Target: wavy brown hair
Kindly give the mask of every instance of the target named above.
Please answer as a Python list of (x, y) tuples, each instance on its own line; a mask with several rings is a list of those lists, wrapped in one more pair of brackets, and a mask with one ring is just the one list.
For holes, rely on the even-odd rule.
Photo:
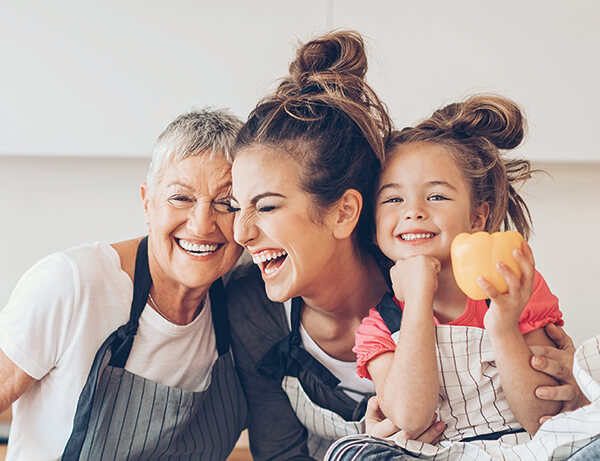
[(393, 134), (387, 149), (388, 156), (393, 155), (393, 148), (398, 145), (414, 142), (429, 142), (445, 146), (456, 162), (470, 187), (473, 208), (485, 203), (489, 203), (490, 211), (484, 230), (491, 232), (514, 228), (527, 239), (531, 232), (531, 217), (528, 207), (518, 192), (516, 185), (529, 179), (534, 171), (527, 160), (505, 158), (501, 151), (513, 149), (521, 143), (525, 134), (526, 123), (520, 108), (512, 100), (496, 95), (483, 94), (473, 96), (462, 102), (450, 104), (436, 111), (429, 117), (414, 127), (409, 127)]
[(334, 204), (348, 189), (355, 189), (363, 195), (363, 207), (354, 235), (354, 241), (359, 248), (369, 246), (372, 241), (374, 191), (392, 124), (386, 108), (365, 80), (367, 60), (363, 38), (355, 31), (335, 31), (308, 42), (298, 48), (295, 60), (289, 65), (289, 75), (282, 79), (275, 93), (260, 101), (238, 134), (235, 151), (257, 145), (273, 148), (276, 152), (294, 159), (300, 167), (300, 187), (313, 196), (317, 209), (323, 210)]

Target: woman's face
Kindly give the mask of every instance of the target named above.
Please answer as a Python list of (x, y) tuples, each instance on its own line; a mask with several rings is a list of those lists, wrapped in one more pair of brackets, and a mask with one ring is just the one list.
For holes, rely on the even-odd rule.
[(202, 156), (191, 156), (179, 161), (175, 160), (164, 165), (152, 191), (144, 184), (142, 188), (142, 195), (147, 222), (149, 223), (149, 258), (155, 262), (152, 275), (155, 283), (161, 278), (168, 280), (169, 284), (179, 285), (189, 289), (206, 289), (214, 281), (230, 270), (239, 257), (242, 250), (233, 240), (233, 213), (230, 208), (231, 178), (231, 165), (227, 160), (219, 156), (209, 159)]
[(236, 213), (234, 228), (235, 240), (249, 251), (255, 264), (259, 265), (269, 299), (281, 302), (296, 296), (309, 297), (321, 290), (322, 281), (330, 277), (324, 277), (335, 257), (336, 240), (332, 233), (327, 214), (318, 218), (317, 210), (310, 195), (299, 187), (299, 167), (292, 159), (272, 148), (261, 146), (253, 146), (238, 151), (233, 166), (233, 206), (239, 209)]

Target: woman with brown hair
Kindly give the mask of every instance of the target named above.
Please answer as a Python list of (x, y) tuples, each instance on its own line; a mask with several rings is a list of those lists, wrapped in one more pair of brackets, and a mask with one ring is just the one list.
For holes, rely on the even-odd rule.
[(375, 392), (371, 383), (358, 377), (355, 371), (354, 332), (362, 319), (387, 290), (387, 284), (377, 264), (378, 253), (372, 242), (372, 208), (373, 192), (391, 123), (385, 108), (365, 81), (367, 62), (362, 38), (355, 32), (336, 32), (311, 41), (300, 47), (289, 69), (290, 75), (283, 79), (276, 92), (259, 103), (239, 133), (235, 148), (232, 206), (238, 209), (234, 226), (235, 239), (249, 251), (256, 266), (243, 268), (235, 274), (227, 289), (235, 359), (249, 403), (251, 418), (249, 427), (250, 445), (254, 459), (309, 459), (321, 457), (332, 440), (344, 435), (365, 432), (364, 417), (368, 399)]

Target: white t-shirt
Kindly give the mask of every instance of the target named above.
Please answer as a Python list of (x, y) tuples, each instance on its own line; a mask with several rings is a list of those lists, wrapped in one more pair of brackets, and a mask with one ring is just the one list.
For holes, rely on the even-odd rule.
[[(96, 352), (107, 337), (121, 325), (128, 321), (133, 294), (133, 283), (127, 274), (121, 270), (119, 255), (108, 243), (97, 242), (83, 245), (50, 255), (33, 266), (19, 281), (6, 306), (0, 313), (0, 348), (20, 368), (38, 381), (13, 404), (13, 417), (6, 460), (51, 460), (60, 458), (72, 429), (72, 423), (79, 395), (85, 383)], [(209, 301), (195, 320), (183, 326), (170, 323), (149, 306), (142, 311), (136, 336), (125, 369), (156, 382), (192, 391), (203, 391), (210, 383), (210, 371), (218, 356)]]

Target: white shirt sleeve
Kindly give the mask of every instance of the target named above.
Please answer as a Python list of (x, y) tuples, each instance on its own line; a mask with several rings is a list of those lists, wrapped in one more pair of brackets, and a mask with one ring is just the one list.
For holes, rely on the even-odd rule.
[(73, 309), (77, 305), (79, 294), (79, 286), (78, 273), (72, 261), (62, 253), (55, 253), (38, 262), (24, 274), (17, 284), (6, 306), (0, 312), (0, 348), (19, 368), (32, 377), (38, 380), (45, 376), (59, 361), (68, 344), (69, 338), (67, 332)]

